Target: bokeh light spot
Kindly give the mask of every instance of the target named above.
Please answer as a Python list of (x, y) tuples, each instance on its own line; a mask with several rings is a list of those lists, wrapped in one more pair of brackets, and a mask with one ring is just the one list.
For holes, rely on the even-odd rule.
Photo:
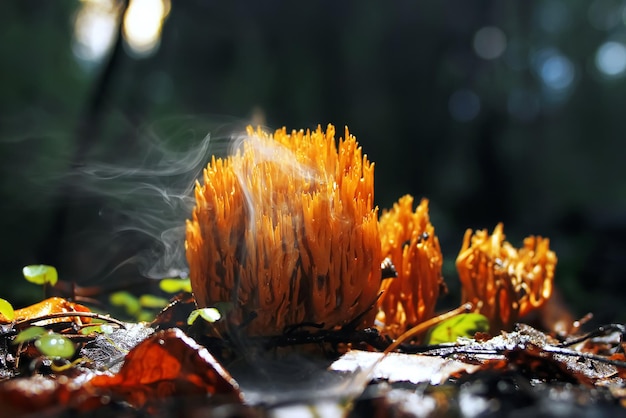
[(598, 70), (605, 76), (609, 78), (614, 78), (623, 76), (626, 71), (626, 46), (620, 42), (608, 41), (601, 45), (595, 55), (595, 64)]
[(74, 30), (72, 44), (72, 50), (75, 56), (81, 61), (87, 64), (99, 62), (108, 52), (112, 46), (115, 39), (117, 22), (118, 22), (118, 8), (113, 0), (83, 0), (74, 20)]
[(542, 78), (547, 85), (552, 88), (558, 90), (566, 89), (573, 82), (574, 74), (573, 66), (570, 60), (560, 54), (549, 58), (542, 66), (541, 73)]
[(145, 57), (153, 54), (158, 48), (160, 41), (161, 33), (163, 22), (170, 10), (170, 4), (169, 0), (131, 0), (123, 23), (123, 34), (126, 44), (129, 48), (131, 53), (137, 57)]
[(557, 50), (552, 48), (547, 48), (539, 51), (533, 55), (533, 65), (535, 70), (545, 87), (554, 91), (564, 91), (571, 87), (575, 78), (575, 69), (574, 65), (569, 58), (561, 53)]
[(489, 60), (495, 59), (502, 55), (506, 48), (507, 42), (506, 37), (502, 30), (496, 27), (488, 26), (489, 27), (484, 27), (477, 31), (474, 37), (473, 46), (476, 54), (481, 58)]
[(460, 122), (468, 122), (477, 117), (480, 111), (480, 99), (478, 95), (472, 91), (467, 89), (460, 89), (452, 94), (449, 101), (449, 111), (454, 119)]

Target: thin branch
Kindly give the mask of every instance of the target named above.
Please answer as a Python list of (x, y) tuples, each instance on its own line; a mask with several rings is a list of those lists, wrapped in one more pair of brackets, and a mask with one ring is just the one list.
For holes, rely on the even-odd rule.
[(102, 320), (108, 322), (113, 323), (119, 326), (124, 329), (126, 329), (126, 324), (119, 320), (113, 318), (109, 316), (96, 313), (92, 312), (56, 312), (37, 317), (20, 320), (15, 322), (15, 326), (31, 325), (34, 323), (46, 320), (62, 318), (81, 317), (85, 317), (89, 318)]

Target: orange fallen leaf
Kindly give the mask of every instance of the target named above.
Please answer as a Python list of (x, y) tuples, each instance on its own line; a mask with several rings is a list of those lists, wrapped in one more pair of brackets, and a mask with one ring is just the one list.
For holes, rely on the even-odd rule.
[[(52, 314), (59, 313), (82, 312), (91, 312), (90, 309), (84, 306), (59, 297), (52, 297), (27, 307), (15, 310), (15, 316), (13, 321), (17, 321), (41, 317)], [(36, 324), (39, 325), (61, 322), (65, 322), (68, 320), (65, 316), (61, 318), (48, 319)], [(13, 322), (0, 313), (0, 323), (5, 324)], [(82, 322), (89, 322), (89, 318), (84, 318)]]
[(141, 407), (152, 401), (156, 401), (165, 397), (206, 394), (215, 395), (228, 395), (238, 402), (242, 399), (237, 383), (207, 350), (185, 334), (180, 329), (174, 328), (156, 333), (129, 352), (119, 373), (112, 375), (99, 375), (90, 380), (89, 384), (92, 388), (110, 391), (113, 399), (123, 400), (135, 407)]

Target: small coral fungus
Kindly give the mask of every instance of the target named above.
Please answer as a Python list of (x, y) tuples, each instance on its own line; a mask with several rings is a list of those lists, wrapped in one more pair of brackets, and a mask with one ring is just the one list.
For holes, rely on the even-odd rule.
[(532, 236), (525, 238), (523, 247), (518, 250), (504, 240), (503, 225), (499, 223), (490, 237), (487, 230), (475, 231), (467, 230), (456, 263), (463, 290), (463, 299), (473, 303), (489, 319), (491, 330), (510, 329), (519, 318), (540, 307), (551, 296), (555, 266), (557, 261), (555, 254), (549, 248), (549, 239)]
[(336, 144), (334, 127), (330, 124), (325, 130), (287, 132), (285, 128), (276, 131), (273, 135), (249, 128), (237, 152), (225, 159), (213, 158), (205, 170), (202, 183), (198, 183), (195, 190), (196, 206), (187, 224), (186, 249), (191, 281), (197, 303), (201, 307), (212, 306), (220, 302), (230, 302), (234, 308), (227, 313), (226, 323), (251, 336), (266, 336), (280, 334), (287, 327), (303, 324), (316, 324), (326, 330), (349, 323), (372, 308), (379, 293), (381, 278), (381, 247), (376, 209), (373, 204), (373, 165), (362, 152), (355, 139), (346, 129), (344, 138)]
[(378, 320), (384, 324), (385, 332), (392, 336), (397, 336), (412, 327), (434, 316), (435, 305), (441, 289), (444, 285), (441, 274), (442, 258), (439, 242), (429, 218), (428, 209), (428, 201), (424, 198), (413, 213), (413, 198), (407, 194), (397, 202), (392, 209), (383, 213), (379, 221), (383, 255), (390, 258), (397, 270), (397, 277), (382, 283), (383, 294), (378, 302), (379, 310)]

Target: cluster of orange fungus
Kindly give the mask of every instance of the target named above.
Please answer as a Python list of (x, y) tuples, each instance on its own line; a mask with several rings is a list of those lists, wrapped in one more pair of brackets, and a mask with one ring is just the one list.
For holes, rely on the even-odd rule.
[(551, 297), (555, 267), (557, 260), (554, 252), (549, 249), (549, 239), (532, 236), (525, 238), (522, 248), (517, 249), (504, 240), (503, 226), (500, 222), (490, 236), (486, 230), (475, 231), (467, 230), (456, 263), (463, 291), (463, 300), (473, 302), (479, 311), (489, 319), (490, 327), (493, 331), (510, 329), (519, 318), (542, 306)]
[(391, 260), (397, 270), (397, 277), (383, 282), (382, 287), (383, 293), (378, 302), (379, 311), (377, 319), (382, 325), (386, 333), (393, 337), (397, 337), (408, 329), (434, 316), (436, 301), (444, 284), (441, 273), (442, 267), (442, 256), (438, 240), (428, 215), (428, 200), (423, 199), (413, 212), (413, 197), (406, 195), (395, 204), (391, 210), (383, 212), (379, 221), (383, 255)]
[(374, 306), (381, 283), (381, 247), (376, 209), (373, 204), (373, 166), (363, 154), (355, 139), (346, 128), (344, 138), (336, 142), (334, 126), (328, 125), (326, 130), (288, 132), (284, 127), (273, 134), (249, 128), (237, 151), (226, 159), (212, 158), (195, 190), (196, 206), (186, 228), (186, 251), (195, 298), (200, 308), (227, 302), (233, 307), (226, 315), (226, 324), (252, 336), (266, 336), (280, 334), (288, 327), (314, 323), (327, 330), (344, 325), (368, 310), (375, 316)]

